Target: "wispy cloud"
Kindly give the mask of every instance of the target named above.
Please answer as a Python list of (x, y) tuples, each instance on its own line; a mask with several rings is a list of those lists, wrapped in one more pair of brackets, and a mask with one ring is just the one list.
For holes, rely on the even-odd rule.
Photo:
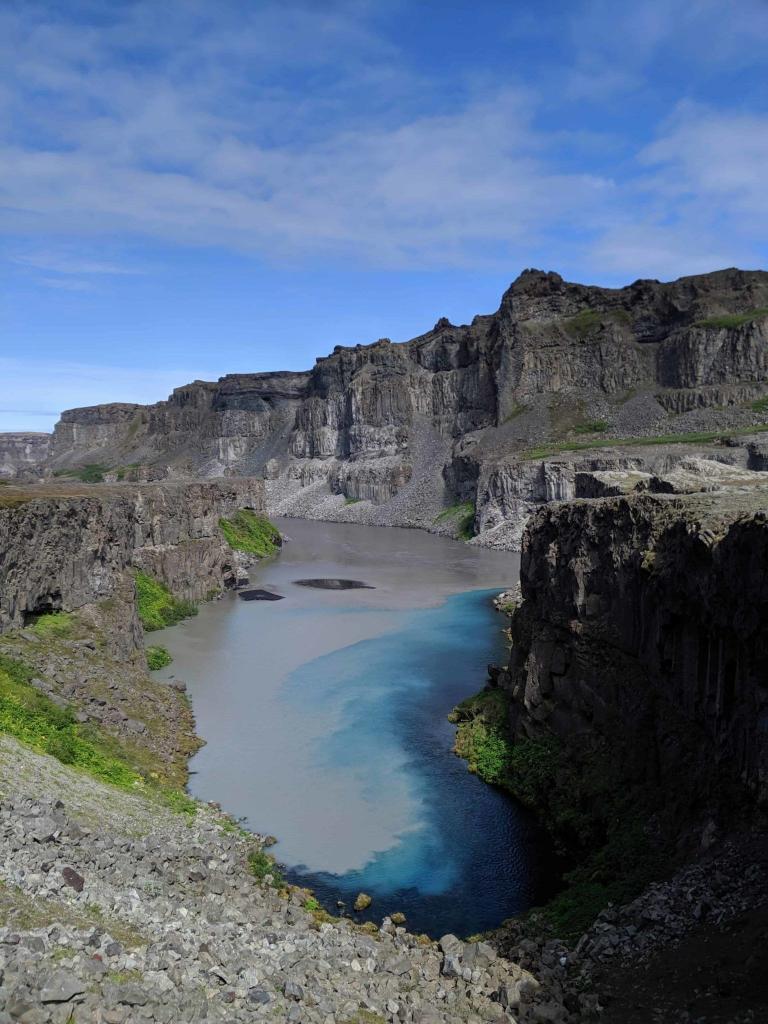
[(62, 252), (42, 251), (43, 252), (22, 253), (11, 256), (11, 261), (21, 266), (64, 275), (131, 275), (144, 273), (141, 269), (121, 265), (110, 261), (84, 258), (73, 253)]
[[(439, 78), (413, 69), (377, 25), (381, 6), (352, 1), (333, 5), (139, 2), (101, 7), (97, 20), (87, 2), (63, 9), (43, 4), (15, 5), (0, 12), (0, 114), (6, 127), (0, 149), (0, 179), (7, 231), (18, 235), (83, 239), (147, 237), (184, 245), (215, 245), (249, 251), (275, 262), (337, 258), (385, 268), (527, 264), (526, 253), (562, 253), (577, 247), (591, 270), (672, 273), (698, 268), (705, 255), (732, 254), (733, 263), (749, 257), (764, 236), (765, 123), (760, 117), (680, 100), (676, 115), (644, 129), (645, 137), (590, 124), (600, 162), (567, 140), (568, 110), (626, 102), (633, 89), (641, 94), (665, 60), (743, 66), (764, 58), (768, 10), (760, 0), (747, 0), (738, 19), (724, 0), (650, 2), (620, 11), (602, 0), (580, 2), (557, 26), (570, 44), (570, 56), (522, 88), (516, 75), (458, 79), (445, 91)], [(90, 276), (136, 273), (114, 261), (41, 252), (16, 259), (45, 273), (50, 287), (88, 288)], [(520, 32), (552, 32), (552, 21), (543, 15), (539, 26), (522, 18)], [(547, 120), (560, 103), (561, 131)], [(73, 276), (69, 285), (49, 275)], [(719, 215), (706, 211), (714, 197)]]

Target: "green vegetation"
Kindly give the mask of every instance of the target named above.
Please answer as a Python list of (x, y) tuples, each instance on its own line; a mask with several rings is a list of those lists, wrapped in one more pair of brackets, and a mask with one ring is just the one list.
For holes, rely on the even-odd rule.
[(352, 505), (360, 502), (363, 499), (351, 497), (346, 497), (344, 504), (347, 505)]
[(681, 434), (673, 434), (644, 437), (614, 438), (599, 439), (579, 442), (573, 441), (551, 442), (519, 452), (517, 457), (523, 460), (535, 460), (570, 451), (578, 451), (621, 446), (628, 447), (691, 443), (712, 443), (726, 438), (768, 431), (768, 424), (759, 424), (728, 430), (692, 432)]
[(763, 317), (768, 316), (768, 308), (756, 308), (741, 314), (726, 314), (700, 320), (695, 322), (694, 326), (698, 327), (719, 329), (736, 328), (752, 322)]
[(764, 396), (757, 399), (751, 403), (751, 409), (756, 412), (762, 414), (768, 413), (768, 396)]
[(186, 618), (197, 614), (197, 608), (193, 602), (174, 597), (166, 586), (145, 572), (137, 571), (135, 575), (138, 612), (141, 623), (147, 632), (173, 625)]
[(505, 780), (512, 750), (512, 746), (507, 737), (508, 697), (497, 688), (483, 691), (458, 705), (448, 717), (450, 721), (459, 725), (454, 749), (457, 754), (467, 760), (469, 770), (479, 775), (484, 781), (494, 784), (501, 784)]
[(0, 731), (8, 734), (25, 744), (95, 778), (127, 791), (139, 790), (178, 813), (194, 816), (198, 806), (183, 790), (164, 783), (156, 762), (147, 760), (145, 751), (124, 746), (113, 736), (88, 723), (77, 723), (72, 707), (59, 705), (32, 686), (33, 671), (20, 661), (0, 654)]
[(74, 625), (74, 617), (71, 613), (59, 612), (51, 612), (39, 616), (31, 626), (31, 631), (41, 640), (59, 639), (66, 639), (72, 636)]
[(602, 315), (598, 310), (586, 309), (581, 311), (577, 314), (563, 321), (563, 327), (567, 333), (581, 340), (600, 327), (602, 322)]
[(521, 404), (516, 404), (503, 420), (502, 424), (508, 423), (514, 420), (527, 411), (527, 405)]
[(98, 483), (103, 482), (105, 473), (109, 471), (110, 468), (97, 463), (92, 463), (80, 467), (55, 471), (53, 476), (78, 479), (86, 483)]
[(238, 550), (261, 557), (266, 557), (273, 554), (279, 549), (281, 542), (279, 530), (267, 518), (247, 509), (241, 509), (229, 518), (219, 519), (219, 525), (227, 542), (234, 550)]
[(577, 937), (609, 902), (627, 902), (665, 869), (666, 853), (652, 846), (643, 825), (645, 815), (636, 793), (629, 792), (622, 782), (616, 761), (602, 750), (569, 751), (553, 737), (519, 739), (513, 744), (509, 738), (509, 696), (502, 690), (485, 690), (457, 706), (448, 718), (458, 725), (455, 752), (467, 760), (469, 769), (487, 782), (501, 787), (538, 813), (552, 835), (559, 851), (577, 863), (564, 877), (565, 889), (542, 909), (543, 916), (558, 936), (565, 939)]
[(466, 541), (472, 538), (475, 534), (474, 524), (475, 514), (474, 504), (470, 502), (464, 502), (446, 508), (435, 517), (434, 524), (451, 520), (455, 521), (458, 537)]
[(286, 883), (284, 878), (276, 863), (275, 858), (268, 854), (262, 849), (256, 849), (251, 852), (248, 857), (248, 861), (251, 872), (259, 882), (263, 882), (268, 875), (272, 877), (271, 885), (275, 888), (280, 889), (285, 887)]
[(606, 420), (593, 420), (579, 423), (575, 425), (573, 429), (576, 434), (587, 434), (602, 433), (606, 431), (609, 425)]
[(155, 671), (163, 668), (171, 664), (173, 659), (167, 649), (161, 646), (149, 646), (146, 650), (147, 663), (150, 670)]
[(573, 316), (563, 320), (562, 325), (566, 333), (582, 342), (589, 336), (599, 330), (606, 322), (623, 325), (628, 325), (631, 321), (630, 313), (623, 309), (614, 309), (603, 311), (591, 309), (584, 309)]
[(52, 755), (62, 762), (81, 769), (95, 777), (124, 789), (132, 789), (143, 784), (142, 778), (126, 760), (116, 757), (101, 744), (95, 736), (76, 723), (71, 707), (62, 708), (30, 685), (33, 673), (19, 661), (0, 655), (0, 731), (8, 733), (37, 750)]

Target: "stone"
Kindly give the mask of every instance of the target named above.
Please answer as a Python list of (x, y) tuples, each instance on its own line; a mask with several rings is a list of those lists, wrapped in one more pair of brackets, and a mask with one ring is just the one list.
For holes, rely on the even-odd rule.
[(259, 1005), (266, 1005), (271, 1001), (271, 997), (267, 991), (260, 987), (253, 987), (248, 990), (247, 997), (250, 1002)]
[(354, 910), (359, 912), (364, 910), (371, 906), (372, 902), (372, 897), (364, 892), (360, 892), (357, 896), (354, 903)]
[(57, 971), (46, 978), (40, 990), (40, 1000), (44, 1003), (66, 1003), (85, 992), (86, 988), (83, 983), (68, 972), (62, 971)]
[(65, 866), (62, 870), (62, 877), (65, 884), (73, 889), (78, 893), (83, 891), (85, 881), (84, 877), (71, 867)]

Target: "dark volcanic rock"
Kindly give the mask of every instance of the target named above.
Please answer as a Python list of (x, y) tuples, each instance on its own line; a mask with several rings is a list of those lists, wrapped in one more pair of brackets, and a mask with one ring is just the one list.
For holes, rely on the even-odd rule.
[(768, 613), (768, 514), (754, 509), (768, 507), (768, 484), (710, 494), (642, 496), (566, 503), (546, 508), (533, 518), (524, 540), (521, 570), (523, 603), (512, 619), (512, 653), (508, 676), (501, 678), (513, 695), (512, 731), (517, 738), (555, 736), (578, 762), (597, 747), (610, 751), (622, 785), (644, 794), (658, 792), (657, 827), (678, 838), (688, 836), (697, 842), (707, 821), (726, 824), (768, 802), (768, 640), (763, 626)]
[(366, 589), (374, 589), (376, 588), (362, 581), (346, 579), (330, 578), (319, 578), (315, 579), (302, 579), (293, 581), (296, 585), (318, 589), (335, 590)]
[(254, 589), (250, 590), (239, 590), (238, 595), (242, 600), (249, 601), (278, 601), (284, 599), (283, 595), (279, 595), (263, 589)]

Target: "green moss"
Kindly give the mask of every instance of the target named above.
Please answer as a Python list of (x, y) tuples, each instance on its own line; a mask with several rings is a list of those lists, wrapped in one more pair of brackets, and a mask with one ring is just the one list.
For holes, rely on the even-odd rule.
[(72, 614), (63, 612), (53, 612), (39, 616), (31, 626), (32, 631), (39, 639), (65, 639), (71, 637), (74, 626), (74, 618)]
[(573, 429), (576, 434), (587, 434), (602, 433), (606, 431), (609, 425), (606, 420), (594, 420), (590, 421), (586, 421), (576, 424)]
[(502, 421), (502, 425), (508, 423), (514, 420), (527, 411), (528, 406), (523, 404), (516, 404), (508, 414), (507, 414)]
[(585, 338), (600, 327), (602, 322), (602, 315), (598, 310), (586, 309), (581, 311), (577, 314), (563, 321), (563, 327), (568, 334), (581, 340)]
[(508, 728), (508, 700), (501, 690), (485, 690), (458, 705), (449, 716), (449, 720), (458, 724), (455, 752), (467, 760), (469, 770), (479, 775), (483, 780), (493, 784), (501, 784), (506, 778), (512, 747), (507, 738)]
[(173, 625), (186, 618), (197, 614), (197, 608), (193, 602), (174, 597), (166, 586), (146, 573), (137, 570), (135, 574), (138, 615), (145, 630), (152, 631)]
[(346, 497), (344, 505), (352, 505), (360, 502), (363, 499), (350, 497)]
[(470, 540), (475, 534), (474, 524), (475, 514), (474, 504), (470, 501), (456, 504), (445, 509), (435, 517), (434, 523), (443, 522), (453, 520), (456, 525), (458, 537), (464, 540)]
[(261, 557), (266, 557), (277, 552), (281, 544), (280, 532), (267, 518), (247, 509), (241, 509), (229, 518), (219, 519), (219, 526), (227, 542), (234, 550), (238, 550)]
[(616, 447), (628, 447), (666, 445), (689, 443), (712, 443), (726, 438), (768, 431), (768, 424), (760, 424), (728, 430), (694, 432), (679, 434), (670, 434), (647, 437), (612, 438), (591, 440), (582, 442), (572, 441), (552, 442), (518, 452), (518, 458), (522, 460), (533, 460), (546, 458), (564, 452)]
[(96, 463), (92, 463), (80, 467), (55, 471), (53, 476), (76, 479), (88, 483), (98, 483), (103, 482), (105, 473), (109, 471), (109, 467)]
[(751, 403), (751, 409), (756, 412), (763, 414), (768, 412), (768, 396), (764, 396), (757, 399)]
[(145, 751), (135, 751), (90, 723), (78, 723), (70, 706), (61, 707), (31, 685), (33, 671), (19, 661), (0, 654), (0, 731), (9, 734), (21, 742), (93, 777), (127, 791), (139, 791), (178, 812), (193, 816), (198, 806), (183, 790), (160, 783), (153, 761), (145, 765)]
[(32, 672), (22, 663), (0, 655), (0, 731), (8, 733), (37, 750), (52, 755), (61, 761), (79, 768), (98, 778), (124, 789), (131, 789), (143, 783), (141, 777), (128, 763), (109, 754), (90, 738), (83, 737), (81, 727), (76, 723), (71, 707), (62, 708), (31, 686)]
[(704, 319), (695, 322), (694, 326), (706, 328), (724, 329), (735, 328), (762, 318), (768, 316), (768, 308), (756, 308), (740, 314), (725, 314)]
[(163, 668), (171, 664), (173, 659), (167, 649), (161, 646), (151, 646), (146, 649), (147, 663), (150, 670), (155, 671)]
[(250, 852), (248, 859), (249, 868), (258, 881), (263, 882), (267, 875), (272, 875), (271, 885), (275, 888), (281, 889), (286, 885), (285, 880), (274, 858), (262, 849), (257, 849)]

